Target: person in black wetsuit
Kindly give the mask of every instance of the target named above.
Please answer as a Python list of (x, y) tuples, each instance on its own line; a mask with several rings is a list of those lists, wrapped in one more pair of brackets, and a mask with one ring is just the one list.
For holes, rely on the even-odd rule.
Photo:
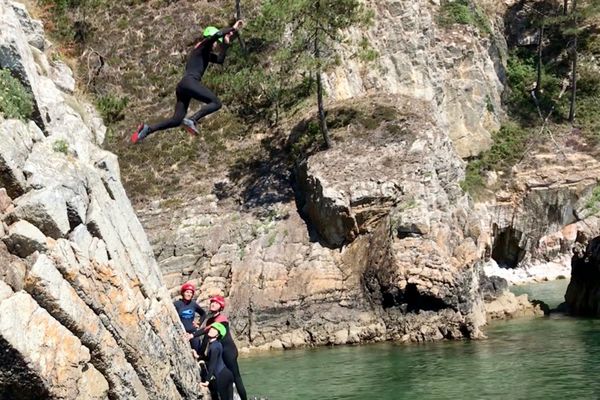
[(212, 398), (214, 400), (233, 400), (233, 374), (226, 366), (223, 359), (223, 355), (224, 351), (222, 343), (217, 339), (226, 336), (228, 330), (222, 323), (213, 323), (207, 327), (207, 337), (209, 338), (208, 353), (208, 362), (207, 366), (208, 372), (206, 381), (201, 384), (205, 386), (213, 385), (219, 399)]
[[(205, 116), (217, 111), (221, 108), (221, 103), (217, 96), (199, 82), (210, 62), (219, 64), (223, 64), (227, 49), (233, 37), (242, 26), (243, 21), (237, 21), (233, 27), (225, 28), (220, 30), (211, 26), (206, 28), (203, 33), (204, 39), (195, 46), (188, 58), (184, 75), (176, 87), (176, 104), (174, 113), (171, 118), (152, 125), (141, 123), (131, 137), (131, 143), (137, 143), (152, 133), (182, 125), (190, 134), (197, 135), (196, 123)], [(189, 118), (185, 118), (191, 98), (206, 103), (201, 109)], [(219, 53), (214, 55), (213, 51)]]
[[(237, 360), (238, 358), (238, 350), (232, 337), (230, 332), (228, 319), (222, 312), (225, 307), (225, 300), (223, 296), (218, 295), (210, 298), (210, 305), (209, 307), (210, 313), (206, 321), (206, 327), (210, 326), (215, 323), (219, 323), (226, 327), (226, 334), (220, 340), (223, 347), (223, 359), (228, 369), (232, 372), (237, 391), (240, 396), (241, 400), (247, 400), (247, 394), (241, 376)], [(202, 356), (209, 344), (209, 340), (206, 336), (202, 342), (199, 354)], [(203, 332), (207, 333), (208, 327)]]
[(203, 329), (198, 329), (194, 323), (195, 315), (199, 314), (202, 323), (206, 316), (206, 312), (201, 308), (199, 304), (192, 300), (195, 292), (195, 286), (189, 282), (182, 285), (181, 290), (182, 299), (175, 301), (174, 304), (181, 321), (184, 327), (192, 349), (199, 355), (202, 342), (202, 336), (204, 333)]

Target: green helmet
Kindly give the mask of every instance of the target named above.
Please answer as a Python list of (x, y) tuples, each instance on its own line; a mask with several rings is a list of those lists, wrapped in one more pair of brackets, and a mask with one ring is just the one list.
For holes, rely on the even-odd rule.
[(211, 323), (210, 328), (216, 329), (219, 333), (220, 337), (222, 338), (226, 335), (227, 331), (227, 329), (222, 323), (216, 322), (212, 324)]
[[(219, 29), (213, 26), (209, 26), (205, 28), (203, 32), (203, 36), (206, 38), (210, 37), (219, 32)], [(223, 42), (223, 38), (218, 38), (219, 42)]]

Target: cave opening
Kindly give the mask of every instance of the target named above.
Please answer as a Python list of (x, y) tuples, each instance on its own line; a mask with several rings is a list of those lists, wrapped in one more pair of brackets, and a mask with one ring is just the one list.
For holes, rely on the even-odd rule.
[(520, 245), (521, 240), (523, 233), (511, 227), (508, 227), (497, 232), (492, 249), (492, 259), (494, 259), (501, 268), (516, 268), (525, 256), (526, 252)]

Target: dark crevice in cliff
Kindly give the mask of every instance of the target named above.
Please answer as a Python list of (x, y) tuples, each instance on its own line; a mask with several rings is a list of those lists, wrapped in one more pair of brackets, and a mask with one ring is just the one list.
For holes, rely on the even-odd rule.
[(11, 348), (5, 340), (0, 337), (0, 400), (17, 400), (50, 399), (49, 393), (41, 379), (35, 374), (19, 354), (18, 352)]
[(86, 226), (86, 227), (88, 231), (92, 236), (97, 238), (101, 240), (103, 240), (103, 238), (100, 232), (100, 230), (98, 226), (95, 222), (89, 222)]
[(69, 223), (69, 232), (71, 232), (80, 225), (84, 223), (83, 222), (77, 211), (71, 204), (67, 203), (67, 215)]
[(420, 293), (416, 284), (408, 284), (404, 291), (392, 290), (382, 292), (382, 307), (385, 309), (396, 307), (400, 308), (404, 312), (431, 311), (435, 312), (451, 307), (442, 300), (430, 295)]
[(497, 262), (500, 267), (509, 268), (516, 268), (521, 260), (522, 261), (526, 254), (525, 249), (521, 248), (520, 244), (523, 234), (519, 230), (509, 227), (496, 232), (495, 238), (492, 249), (492, 258)]
[(111, 189), (108, 183), (105, 179), (102, 179), (103, 186), (104, 186), (107, 193), (112, 200), (115, 200), (115, 197), (112, 190)]

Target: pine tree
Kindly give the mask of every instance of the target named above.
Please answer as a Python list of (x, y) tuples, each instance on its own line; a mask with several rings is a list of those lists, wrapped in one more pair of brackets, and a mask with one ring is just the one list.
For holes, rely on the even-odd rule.
[(570, 54), (571, 60), (571, 95), (569, 113), (568, 119), (572, 124), (575, 120), (576, 114), (578, 59), (578, 49), (580, 37), (585, 36), (589, 33), (597, 28), (596, 23), (600, 15), (600, 0), (571, 0), (570, 11), (568, 19), (567, 26), (564, 30), (565, 35), (572, 37), (571, 42)]
[(319, 125), (326, 147), (331, 147), (331, 141), (325, 117), (324, 92), (322, 74), (338, 60), (336, 51), (339, 45), (346, 40), (345, 30), (354, 26), (362, 26), (369, 23), (372, 16), (358, 0), (271, 0), (264, 4), (260, 24), (265, 35), (269, 35), (271, 40), (278, 36), (279, 49), (275, 58), (280, 64), (281, 84), (286, 87), (297, 82), (294, 78), (306, 79), (307, 73), (311, 81), (316, 82)]

